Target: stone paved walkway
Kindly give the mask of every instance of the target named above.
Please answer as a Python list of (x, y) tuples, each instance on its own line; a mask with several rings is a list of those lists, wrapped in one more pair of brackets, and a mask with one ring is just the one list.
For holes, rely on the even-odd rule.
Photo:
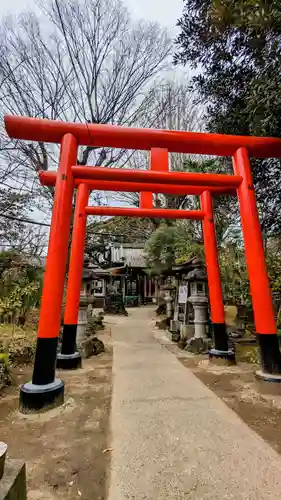
[(218, 398), (154, 338), (152, 318), (153, 312), (149, 307), (131, 310), (129, 318), (121, 318), (112, 330), (114, 350), (112, 412), (111, 420), (112, 446), (111, 474), (109, 480), (109, 500), (270, 500), (281, 498), (281, 457)]

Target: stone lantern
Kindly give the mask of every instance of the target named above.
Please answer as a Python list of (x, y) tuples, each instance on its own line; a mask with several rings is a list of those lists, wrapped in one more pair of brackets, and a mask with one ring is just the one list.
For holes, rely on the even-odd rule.
[(196, 353), (208, 351), (210, 342), (207, 336), (206, 330), (206, 326), (208, 322), (208, 309), (207, 286), (207, 277), (204, 269), (196, 268), (188, 273), (187, 278), (190, 284), (190, 296), (187, 301), (192, 304), (194, 311), (194, 336), (188, 341), (187, 348)]
[(175, 288), (172, 284), (162, 285), (162, 289), (164, 292), (164, 300), (166, 304), (166, 315), (169, 321), (169, 324), (173, 316), (173, 305), (174, 297), (172, 296), (172, 292)]
[(77, 345), (80, 350), (86, 338), (85, 334), (87, 325), (88, 308), (89, 304), (91, 304), (93, 299), (91, 295), (91, 285), (93, 277), (93, 272), (89, 265), (89, 259), (84, 259), (84, 265), (82, 277), (82, 281), (80, 293), (80, 298), (78, 319), (77, 328)]

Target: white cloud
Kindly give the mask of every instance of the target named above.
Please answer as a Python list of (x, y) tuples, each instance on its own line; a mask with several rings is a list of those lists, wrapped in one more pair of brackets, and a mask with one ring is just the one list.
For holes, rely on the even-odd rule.
[[(157, 21), (162, 25), (175, 29), (176, 23), (182, 12), (183, 4), (182, 0), (124, 0), (124, 2), (128, 7), (132, 14), (137, 18), (141, 18), (153, 21)], [(20, 12), (26, 8), (31, 8), (33, 4), (35, 8), (35, 0), (0, 0), (0, 15), (4, 15), (8, 13), (16, 13)]]
[(32, 6), (32, 4), (35, 4), (34, 0), (1, 0), (0, 3), (0, 14), (1, 16), (7, 14), (20, 12), (24, 10), (28, 7)]
[(125, 3), (133, 14), (138, 18), (141, 18), (153, 21), (157, 21), (160, 24), (171, 28), (175, 28), (176, 23), (182, 12), (183, 6), (182, 0), (125, 0)]

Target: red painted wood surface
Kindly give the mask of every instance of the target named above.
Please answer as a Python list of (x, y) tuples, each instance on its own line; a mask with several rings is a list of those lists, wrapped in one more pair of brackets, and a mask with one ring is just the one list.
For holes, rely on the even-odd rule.
[(140, 217), (162, 218), (179, 219), (185, 219), (202, 220), (204, 217), (204, 212), (198, 210), (190, 211), (181, 210), (165, 209), (159, 209), (155, 208), (149, 209), (134, 208), (116, 207), (100, 207), (86, 206), (86, 213), (89, 215), (112, 216)]
[(256, 157), (281, 157), (281, 139), (275, 138), (244, 136), (238, 136), (179, 131), (132, 128), (113, 125), (74, 123), (40, 119), (27, 117), (6, 115), (4, 119), (7, 133), (12, 138), (55, 143), (60, 143), (63, 136), (67, 133), (73, 134), (80, 145), (84, 145), (100, 147), (112, 147), (130, 149), (151, 150), (151, 148), (166, 148), (171, 152), (178, 152), (194, 154), (201, 154), (223, 156), (232, 156), (240, 147), (246, 147), (250, 155)]

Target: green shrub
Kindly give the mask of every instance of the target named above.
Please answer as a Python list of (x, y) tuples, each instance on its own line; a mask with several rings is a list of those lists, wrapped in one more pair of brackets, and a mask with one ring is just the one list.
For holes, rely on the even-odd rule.
[(9, 355), (6, 353), (0, 353), (0, 389), (1, 389), (6, 386), (11, 384), (11, 373), (9, 359)]
[(249, 363), (254, 364), (259, 364), (260, 362), (259, 350), (257, 346), (253, 345), (254, 346), (246, 346), (242, 344), (237, 343), (236, 346), (236, 353), (237, 361)]
[(35, 353), (37, 336), (36, 335), (36, 330), (30, 328), (11, 325), (2, 324), (0, 327), (0, 352), (9, 357), (9, 362), (14, 365), (15, 364), (27, 364), (33, 361)]
[(103, 323), (104, 317), (100, 312), (98, 315), (90, 316), (88, 316), (87, 324), (86, 328), (85, 335), (89, 337), (94, 335), (98, 330), (104, 329), (104, 325)]

